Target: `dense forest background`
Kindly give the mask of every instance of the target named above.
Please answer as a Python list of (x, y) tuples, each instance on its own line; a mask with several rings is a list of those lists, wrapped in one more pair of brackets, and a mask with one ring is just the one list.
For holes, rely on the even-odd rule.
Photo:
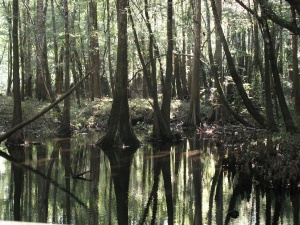
[[(22, 122), (21, 102), (25, 102), (32, 98), (53, 103), (58, 96), (63, 96), (64, 104), (63, 109), (55, 108), (61, 114), (58, 132), (59, 136), (70, 135), (70, 97), (80, 107), (82, 98), (93, 101), (97, 98), (114, 97), (107, 135), (99, 142), (105, 145), (138, 143), (131, 129), (129, 119), (128, 98), (148, 98), (154, 112), (153, 129), (154, 138), (169, 140), (176, 138), (170, 129), (170, 110), (171, 98), (190, 102), (190, 110), (183, 122), (184, 127), (193, 128), (202, 127), (204, 122), (238, 122), (247, 126), (263, 128), (273, 132), (283, 128), (289, 132), (297, 132), (300, 109), (298, 37), (300, 33), (300, 4), (298, 0), (280, 0), (272, 1), (262, 0), (236, 1), (206, 0), (184, 1), (170, 0), (163, 2), (126, 0), (108, 1), (28, 0), (3, 0), (0, 4), (1, 13), (0, 50), (1, 87), (6, 89), (3, 94), (14, 97), (13, 127)], [(23, 141), (22, 130), (13, 134), (10, 141), (19, 143)], [(209, 113), (201, 113), (201, 103), (210, 107)], [(75, 95), (67, 96), (62, 95), (75, 86)]]

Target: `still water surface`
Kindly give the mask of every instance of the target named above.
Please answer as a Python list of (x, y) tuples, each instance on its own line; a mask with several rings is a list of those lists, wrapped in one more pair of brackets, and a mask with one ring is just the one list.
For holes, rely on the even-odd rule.
[(102, 149), (93, 145), (99, 139), (99, 135), (94, 133), (77, 135), (69, 139), (58, 139), (44, 140), (39, 144), (31, 145), (18, 149), (8, 149), (1, 144), (0, 171), (0, 220), (14, 220), (82, 225), (113, 224), (180, 224), (184, 225), (199, 224), (299, 224), (300, 200), (299, 191), (295, 193), (276, 193), (271, 189), (264, 188), (255, 182), (248, 167), (241, 171), (230, 171), (222, 166), (223, 155), (212, 140), (207, 139), (195, 134), (176, 146), (145, 144), (137, 149)]

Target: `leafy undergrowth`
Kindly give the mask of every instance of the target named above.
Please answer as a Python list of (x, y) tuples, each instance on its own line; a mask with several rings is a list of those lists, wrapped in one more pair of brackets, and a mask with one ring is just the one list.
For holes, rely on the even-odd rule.
[[(102, 99), (97, 99), (93, 102), (81, 99), (80, 107), (74, 100), (71, 104), (71, 126), (74, 132), (86, 132), (91, 129), (103, 130), (107, 129), (108, 121), (112, 104), (112, 98), (104, 98)], [(152, 128), (153, 112), (149, 99), (136, 99), (130, 99), (129, 103), (131, 119), (135, 129), (148, 132)], [(60, 113), (59, 113), (53, 109), (24, 128), (25, 133), (32, 134), (36, 136), (48, 136), (56, 133), (60, 123)], [(12, 97), (0, 96), (0, 132), (3, 133), (11, 127), (13, 104)], [(189, 103), (185, 101), (173, 100), (171, 108), (171, 120), (173, 126), (177, 126), (185, 117), (189, 108)], [(38, 101), (35, 99), (30, 99), (22, 103), (23, 113), (23, 120), (25, 121), (36, 114), (50, 104), (47, 102)], [(60, 103), (59, 105), (61, 112), (63, 109), (63, 103)]]

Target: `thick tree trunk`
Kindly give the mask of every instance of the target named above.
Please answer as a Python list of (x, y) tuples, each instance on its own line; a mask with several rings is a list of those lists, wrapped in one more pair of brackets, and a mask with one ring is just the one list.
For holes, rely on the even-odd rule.
[(37, 12), (36, 33), (37, 31), (36, 40), (36, 87), (35, 92), (37, 99), (42, 100), (46, 100), (47, 98), (45, 82), (45, 77), (44, 64), (45, 66), (44, 50), (46, 30), (45, 23), (44, 2), (44, 0), (38, 0), (37, 3)]
[(128, 49), (127, 26), (127, 14), (128, 0), (118, 0), (117, 3), (118, 44), (117, 49), (118, 53), (117, 58), (117, 63), (116, 80), (112, 107), (109, 120), (109, 127), (107, 133), (96, 143), (102, 146), (109, 147), (115, 147), (136, 146), (140, 144), (138, 140), (133, 132), (131, 125), (129, 111), (128, 98), (127, 94), (128, 80)]

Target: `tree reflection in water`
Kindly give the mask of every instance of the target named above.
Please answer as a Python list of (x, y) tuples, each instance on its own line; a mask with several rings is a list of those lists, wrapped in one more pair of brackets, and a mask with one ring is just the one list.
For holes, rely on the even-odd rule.
[[(57, 139), (37, 145), (26, 146), (20, 149), (9, 149), (0, 152), (0, 178), (1, 182), (0, 191), (0, 220), (20, 220), (24, 221), (96, 225), (97, 224), (220, 224), (299, 224), (299, 189), (290, 190), (286, 189), (278, 190), (271, 186), (265, 185), (258, 178), (258, 174), (253, 171), (251, 160), (244, 158), (240, 165), (236, 158), (239, 151), (247, 151), (246, 146), (223, 145), (217, 144), (218, 140), (207, 137), (203, 134), (187, 133), (187, 140), (175, 146), (163, 144), (147, 144), (138, 149), (101, 149), (92, 145), (98, 137), (79, 135), (70, 139)], [(259, 143), (258, 147), (267, 148)]]

